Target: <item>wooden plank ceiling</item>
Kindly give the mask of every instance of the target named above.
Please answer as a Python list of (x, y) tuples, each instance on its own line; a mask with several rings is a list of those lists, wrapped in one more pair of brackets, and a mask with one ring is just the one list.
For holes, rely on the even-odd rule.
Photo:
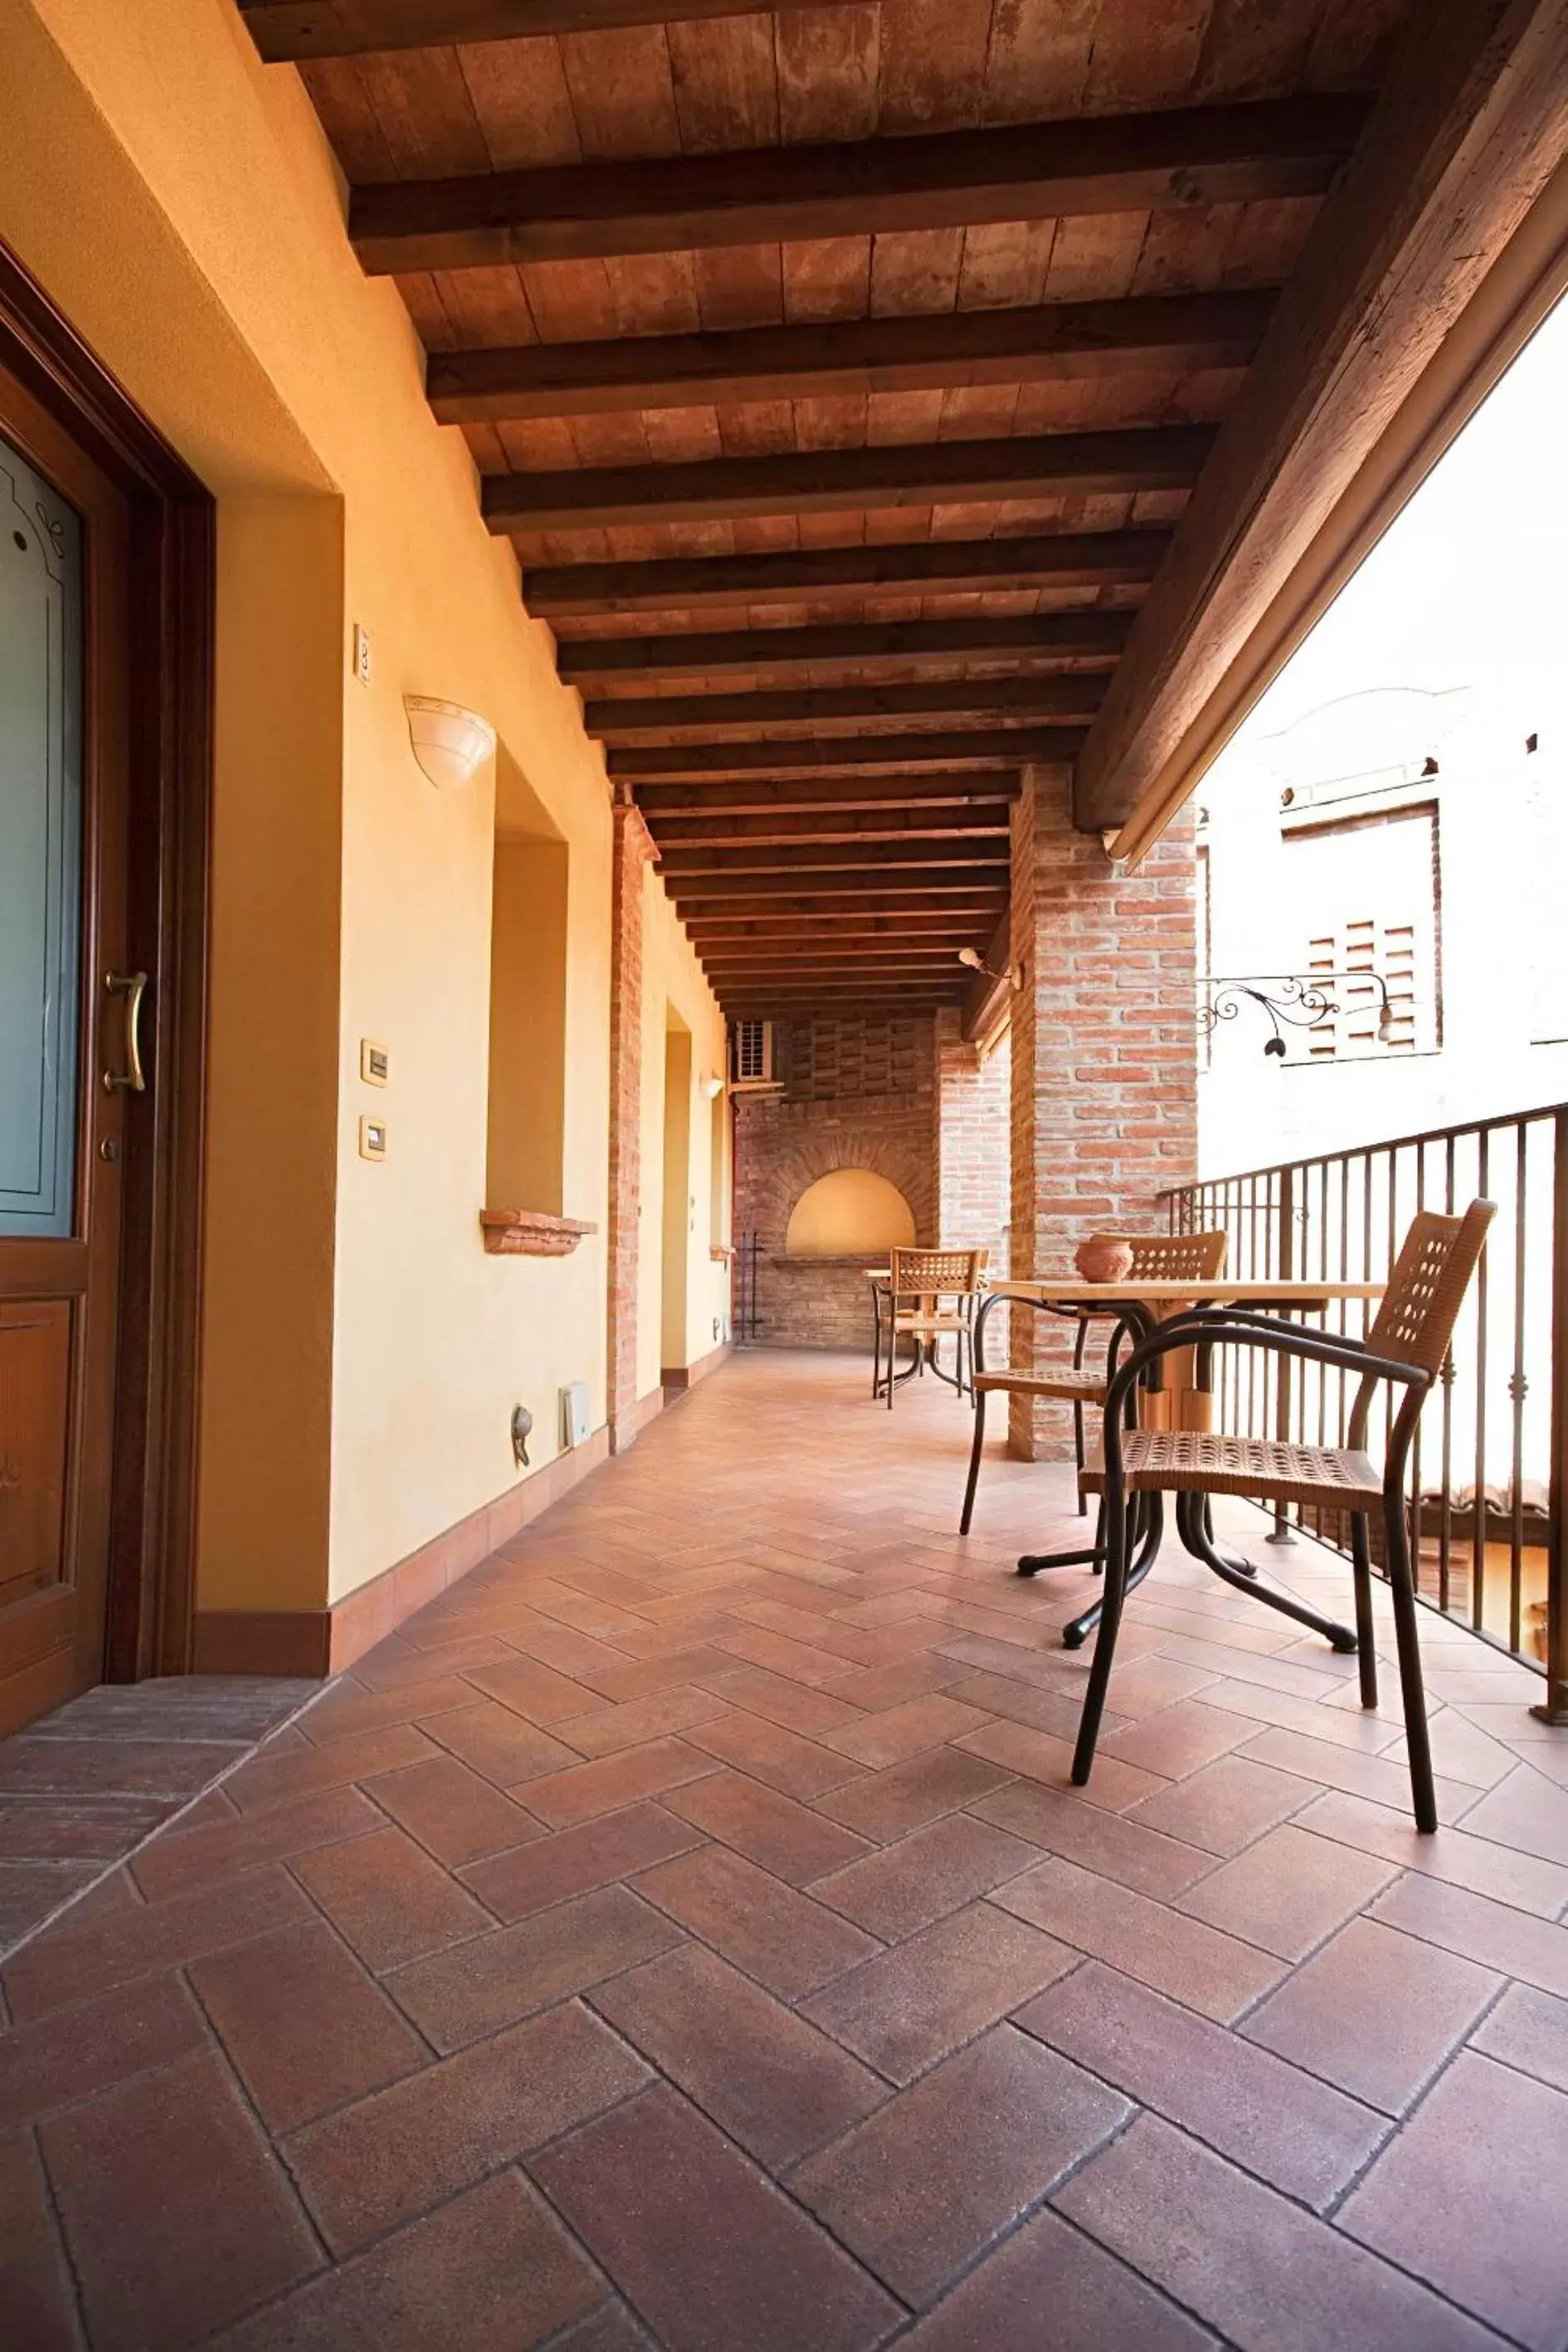
[(837, 1003), (931, 1006), (963, 997), (960, 947), (984, 948), (1006, 903), (1008, 807), (1023, 761), (1073, 758), (1330, 183), (1354, 145), (1407, 0), (879, 0), (727, 14), (715, 0), (240, 0), (262, 56), (300, 63), (353, 190), (349, 229), (366, 269), (395, 276), (427, 349), (432, 406), (470, 443), (489, 527), (517, 547), (527, 609), (549, 621), (616, 787), (635, 795), (660, 847), (663, 877), (724, 1004), (737, 1015)]

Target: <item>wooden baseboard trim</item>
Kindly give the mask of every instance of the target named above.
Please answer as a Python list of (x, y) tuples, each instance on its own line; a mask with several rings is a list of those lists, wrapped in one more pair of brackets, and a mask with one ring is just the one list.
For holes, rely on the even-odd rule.
[(285, 1612), (203, 1611), (196, 1614), (193, 1671), (203, 1674), (322, 1678), (349, 1665), (551, 1508), (609, 1457), (609, 1433), (602, 1427), (582, 1446), (565, 1454), (326, 1610)]
[(689, 1366), (664, 1369), (661, 1373), (661, 1383), (664, 1390), (683, 1392), (693, 1388), (718, 1368), (731, 1351), (730, 1342), (722, 1342)]

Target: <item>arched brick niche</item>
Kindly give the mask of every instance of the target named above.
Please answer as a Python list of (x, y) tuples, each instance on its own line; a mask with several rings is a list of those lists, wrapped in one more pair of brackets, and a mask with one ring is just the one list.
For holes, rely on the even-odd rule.
[(938, 1221), (935, 1133), (935, 1042), (930, 1019), (857, 1022), (835, 1018), (792, 1024), (774, 1038), (784, 1087), (777, 1095), (741, 1096), (736, 1102), (735, 1229), (737, 1238), (757, 1235), (759, 1338), (778, 1345), (870, 1349), (871, 1314), (864, 1267), (886, 1259), (879, 1251), (813, 1256), (786, 1251), (790, 1215), (804, 1193), (821, 1178), (846, 1168), (869, 1171), (894, 1186), (910, 1205), (919, 1240), (935, 1240)]

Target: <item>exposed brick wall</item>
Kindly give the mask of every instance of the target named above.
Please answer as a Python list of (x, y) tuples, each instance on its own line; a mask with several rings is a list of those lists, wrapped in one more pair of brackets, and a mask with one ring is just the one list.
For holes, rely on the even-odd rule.
[[(1098, 836), (1075, 830), (1065, 769), (1030, 770), (1012, 816), (1012, 958), (1024, 965), (1025, 988), (1015, 1000), (1012, 1030), (1012, 1270), (1017, 1277), (1068, 1266), (1077, 1242), (1102, 1224), (1163, 1230), (1161, 1192), (1196, 1174), (1195, 857), (1190, 821), (1180, 819), (1135, 874), (1116, 877)], [(1059, 1458), (1070, 1453), (1070, 1415), (1065, 1406), (1011, 1399), (1012, 1450), (1031, 1458)], [(1027, 1370), (1069, 1352), (1068, 1327), (1024, 1311), (1013, 1315), (1013, 1363)]]
[(834, 1017), (780, 1025), (774, 1035), (782, 1094), (736, 1097), (734, 1230), (738, 1240), (753, 1232), (760, 1237), (759, 1337), (783, 1346), (869, 1347), (870, 1313), (861, 1256), (779, 1266), (793, 1207), (812, 1182), (839, 1168), (867, 1169), (891, 1181), (908, 1199), (920, 1238), (935, 1237), (937, 1208), (934, 1144), (935, 1048), (931, 1019)]
[(641, 1043), (643, 959), (643, 868), (658, 853), (638, 810), (629, 804), (614, 808), (610, 1024), (611, 1099), (607, 1232), (607, 1327), (606, 1413), (612, 1451), (629, 1445), (637, 1432), (638, 1232), (640, 1189)]
[[(1005, 1276), (1009, 1268), (1011, 1196), (1011, 1033), (1006, 1030), (988, 1056), (963, 1039), (961, 1011), (943, 1007), (935, 1019), (936, 1076), (933, 1147), (936, 1158), (939, 1236), (943, 1244), (986, 1248), (991, 1278)], [(998, 1305), (987, 1317), (984, 1333), (985, 1361), (992, 1367), (1008, 1360), (1007, 1307)]]

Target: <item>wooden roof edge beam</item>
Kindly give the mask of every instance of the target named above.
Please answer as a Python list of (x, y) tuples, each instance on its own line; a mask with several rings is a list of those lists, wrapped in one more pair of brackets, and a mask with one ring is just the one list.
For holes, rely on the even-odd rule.
[[(390, 51), (584, 33), (731, 16), (742, 5), (749, 14), (777, 13), (786, 0), (237, 0), (241, 15), (264, 61), (305, 62)], [(832, 5), (832, 0), (787, 0), (791, 7)]]
[(557, 669), (563, 678), (574, 684), (658, 678), (679, 672), (706, 675), (837, 664), (864, 667), (879, 663), (1004, 658), (1112, 662), (1124, 647), (1132, 616), (1125, 611), (1085, 608), (1024, 615), (997, 615), (940, 621), (803, 626), (730, 632), (671, 632), (643, 637), (557, 638)]
[(613, 748), (605, 753), (606, 771), (613, 781), (649, 782), (771, 772), (780, 778), (791, 773), (881, 768), (907, 771), (923, 765), (950, 770), (962, 761), (1011, 768), (1021, 762), (1067, 763), (1077, 758), (1085, 739), (1085, 729), (1065, 723), (989, 730), (731, 742), (710, 741), (686, 745)]
[(1079, 761), (1074, 806), (1085, 830), (1121, 828), (1119, 853), (1137, 857), (1148, 847), (1568, 282), (1568, 0), (1436, 0), (1412, 18), (1355, 155), (1319, 216), (1190, 505)]
[(1052, 676), (829, 688), (600, 699), (584, 705), (584, 722), (588, 731), (610, 741), (633, 737), (659, 740), (675, 730), (703, 730), (714, 735), (767, 726), (806, 726), (934, 715), (985, 720), (1005, 714), (1088, 722), (1099, 709), (1106, 687), (1101, 676)]
[(531, 615), (543, 618), (751, 604), (923, 589), (931, 594), (1043, 585), (1096, 590), (1108, 585), (1145, 583), (1152, 578), (1174, 535), (1165, 528), (1049, 533), (963, 541), (920, 540), (858, 546), (795, 550), (778, 553), (597, 562), (527, 568), (521, 580), (523, 599)]
[(1255, 353), (1274, 304), (1273, 291), (1248, 289), (816, 324), (432, 352), (426, 391), (436, 416), (445, 423), (511, 421), (717, 404), (1099, 377), (1130, 369), (1244, 367)]
[(360, 185), (352, 194), (349, 233), (364, 268), (374, 274), (596, 258), (1106, 213), (1162, 210), (1323, 193), (1355, 143), (1368, 111), (1363, 95), (1306, 94), (1286, 99), (844, 142), (792, 145), (691, 156), (536, 167), (489, 173)]
[(804, 778), (788, 781), (757, 778), (639, 786), (634, 799), (648, 822), (806, 814), (830, 817), (858, 811), (870, 813), (906, 808), (911, 815), (933, 809), (1011, 802), (1020, 790), (1020, 772), (984, 769), (880, 777)]

